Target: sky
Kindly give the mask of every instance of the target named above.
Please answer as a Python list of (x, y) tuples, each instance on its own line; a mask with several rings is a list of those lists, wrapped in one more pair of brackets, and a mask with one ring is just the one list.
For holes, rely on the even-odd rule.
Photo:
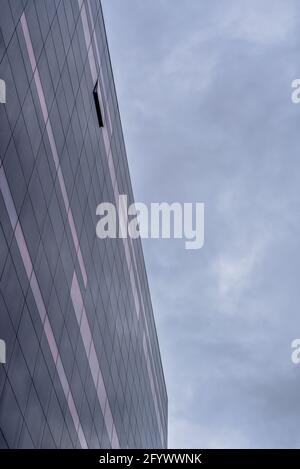
[(169, 448), (300, 448), (300, 365), (293, 364), (291, 358), (291, 342), (300, 336), (299, 240), (300, 236), (300, 105), (291, 103), (291, 82), (300, 76), (300, 6), (298, 0), (153, 0), (149, 2), (138, 0), (102, 0), (135, 200), (139, 202), (205, 202), (205, 245), (198, 251), (185, 250), (183, 240), (144, 240), (143, 244), (169, 399)]

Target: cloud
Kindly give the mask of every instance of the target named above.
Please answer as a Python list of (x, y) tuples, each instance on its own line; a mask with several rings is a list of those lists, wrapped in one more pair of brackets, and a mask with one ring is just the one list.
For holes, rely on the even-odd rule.
[(264, 0), (263, 2), (258, 0), (246, 0), (242, 2), (231, 2), (231, 6), (229, 15), (232, 14), (232, 18), (228, 26), (233, 32), (234, 38), (256, 43), (258, 45), (278, 45), (292, 37), (297, 25), (297, 7), (294, 1), (270, 0)]
[(240, 433), (238, 429), (235, 430), (224, 427), (208, 425), (205, 426), (198, 423), (192, 422), (183, 418), (179, 418), (174, 421), (170, 430), (169, 447), (172, 448), (176, 448), (180, 447), (185, 448), (222, 449), (231, 449), (233, 440), (235, 442), (235, 446), (240, 448), (247, 447), (247, 440)]
[(160, 71), (158, 71), (164, 82), (169, 84), (174, 93), (180, 88), (180, 94), (195, 93), (197, 94), (205, 92), (206, 88), (210, 86), (218, 59), (218, 53), (207, 44), (207, 42), (198, 32), (193, 34), (188, 34), (183, 40), (172, 47), (166, 55)]
[(223, 307), (223, 311), (236, 309), (236, 304), (246, 288), (250, 283), (254, 270), (261, 258), (261, 248), (258, 244), (256, 245), (246, 247), (246, 252), (239, 254), (234, 253), (234, 255), (228, 256), (222, 254), (217, 258), (212, 267), (214, 272), (217, 277), (219, 300)]

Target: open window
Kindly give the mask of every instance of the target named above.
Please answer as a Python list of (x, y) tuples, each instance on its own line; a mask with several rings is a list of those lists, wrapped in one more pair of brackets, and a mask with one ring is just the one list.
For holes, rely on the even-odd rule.
[(93, 92), (94, 99), (96, 110), (99, 126), (101, 128), (105, 127), (104, 126), (103, 118), (102, 116), (100, 103), (99, 96), (99, 83), (97, 79)]

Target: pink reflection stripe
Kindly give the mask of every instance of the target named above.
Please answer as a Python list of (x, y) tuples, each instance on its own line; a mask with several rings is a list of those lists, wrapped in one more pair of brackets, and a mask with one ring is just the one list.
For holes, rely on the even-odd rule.
[(33, 269), (32, 263), (30, 257), (23, 234), (21, 227), (19, 222), (18, 222), (16, 227), (15, 234), (16, 239), (19, 249), (21, 253), (24, 265), (27, 274), (28, 280), (29, 278), (30, 280)]
[(60, 379), (65, 396), (68, 396), (69, 390), (69, 386), (67, 378), (65, 373), (64, 370), (60, 355), (58, 355), (57, 360), (56, 366), (58, 373), (58, 374), (60, 377)]
[(77, 321), (80, 325), (83, 308), (83, 302), (81, 294), (79, 284), (76, 275), (74, 271), (71, 289), (71, 297), (76, 317)]
[(36, 68), (37, 66), (34, 52), (26, 19), (25, 14), (21, 18), (21, 23), (25, 40), (30, 61), (32, 70), (33, 71), (36, 85), (40, 99), (43, 116), (45, 123), (47, 122), (48, 118), (48, 113), (46, 104), (39, 74)]
[(56, 342), (48, 317), (46, 315), (44, 323), (44, 331), (46, 335), (51, 352), (53, 359), (55, 363), (56, 364), (58, 356), (58, 350)]
[[(108, 132), (104, 129), (102, 133), (105, 147), (106, 153), (108, 156), (110, 153), (110, 142), (108, 134)], [(109, 156), (108, 157), (109, 159)]]
[(83, 258), (80, 246), (79, 245), (77, 253), (79, 265), (80, 267), (83, 279), (83, 281), (86, 288), (87, 285), (87, 274), (86, 272)]
[(33, 272), (30, 280), (30, 284), (33, 295), (39, 312), (42, 323), (44, 324), (45, 318), (47, 314), (42, 296), (39, 287), (34, 270)]
[(113, 419), (109, 404), (108, 399), (106, 402), (106, 406), (105, 410), (104, 419), (107, 430), (110, 437), (112, 447), (113, 449), (113, 442), (112, 435), (115, 430)]
[(0, 169), (0, 187), (6, 206), (9, 217), (12, 227), (13, 231), (15, 230), (18, 220), (18, 219), (14, 204), (7, 181), (4, 171), (3, 166), (1, 166)]
[(80, 426), (79, 425), (78, 432), (78, 437), (80, 445), (83, 449), (88, 449), (88, 448), (85, 437), (83, 431), (82, 427)]
[[(145, 333), (144, 332), (143, 339), (143, 345), (148, 373), (150, 380), (150, 384), (151, 390), (153, 395), (155, 395), (155, 388), (153, 378), (150, 361), (147, 348)], [(161, 439), (162, 443), (164, 441), (163, 437), (163, 433), (160, 414), (159, 410), (158, 405), (157, 399), (154, 399), (154, 405), (157, 418), (159, 432), (160, 432)]]
[(59, 166), (57, 171), (59, 183), (61, 188), (63, 199), (66, 211), (68, 214), (69, 208), (69, 202), (65, 184), (61, 169), (61, 167)]
[(76, 229), (74, 219), (71, 210), (69, 210), (68, 215), (68, 219), (72, 235), (76, 252), (78, 252), (77, 251), (79, 247), (79, 242)]
[(104, 419), (107, 432), (111, 442), (112, 448), (119, 448), (119, 442), (112, 415), (103, 378), (93, 340), (85, 308), (83, 304), (83, 300), (80, 289), (76, 273), (74, 272), (71, 288), (71, 297), (73, 304), (73, 306), (80, 330), (90, 369), (97, 393), (100, 405)]
[(68, 216), (69, 225), (71, 230), (72, 235), (74, 244), (77, 254), (77, 256), (82, 275), (85, 287), (87, 286), (87, 275), (83, 258), (82, 253), (79, 242), (76, 229), (74, 220), (73, 215), (71, 211), (71, 209), (69, 209)]
[[(73, 418), (74, 424), (76, 429), (78, 429), (80, 425), (80, 423), (74, 400), (71, 393), (69, 392), (67, 400), (68, 402), (68, 406), (70, 410), (72, 416), (74, 416)], [(78, 434), (78, 431), (77, 432)]]
[(87, 274), (81, 250), (79, 245), (77, 232), (72, 214), (64, 180), (59, 161), (59, 158), (50, 120), (44, 93), (40, 77), (32, 44), (25, 13), (23, 13), (21, 19), (21, 23), (25, 41), (32, 69), (37, 90), (37, 92), (46, 128), (55, 167), (58, 175), (58, 179), (68, 218), (71, 230), (72, 236), (83, 280), (85, 287), (87, 286)]
[(59, 164), (59, 159), (55, 142), (51, 124), (49, 119), (46, 125), (46, 128), (48, 137), (53, 157), (56, 170), (57, 171), (60, 165)]
[(118, 443), (118, 439), (115, 428), (113, 428), (112, 443), (112, 447), (115, 448), (117, 443)]
[(86, 314), (83, 314), (81, 319), (80, 330), (83, 341), (86, 345), (86, 350), (88, 350), (89, 351), (88, 358), (90, 355), (90, 348), (92, 340), (92, 337)]
[(104, 417), (105, 413), (105, 408), (107, 399), (106, 392), (105, 384), (104, 383), (102, 374), (100, 374), (99, 377), (97, 387), (97, 393), (98, 397), (101, 407), (103, 415)]
[[(98, 360), (93, 340), (91, 343), (89, 359), (90, 366), (93, 379), (94, 383), (98, 383), (98, 380), (99, 372), (97, 368), (97, 360)], [(102, 406), (100, 402), (101, 407), (102, 409)], [(105, 401), (104, 404), (105, 406)]]
[(39, 73), (37, 67), (34, 76), (37, 89), (37, 92), (40, 99), (40, 103), (43, 116), (44, 120), (44, 122), (47, 122), (48, 120), (48, 112), (46, 103), (43, 91)]
[(17, 218), (16, 211), (4, 171), (3, 166), (0, 169), (0, 187), (6, 208), (8, 212), (12, 227), (15, 231), (15, 237), (19, 250), (27, 275), (40, 317), (45, 335), (60, 379), (73, 421), (82, 448), (87, 448), (87, 443), (84, 437), (83, 431), (79, 421), (78, 413), (76, 409), (68, 382), (59, 353), (57, 345), (50, 322), (49, 321), (42, 296), (32, 264), (29, 252), (20, 223), (15, 221)]
[(78, 0), (80, 12), (81, 12), (81, 19), (82, 19), (84, 35), (88, 53), (88, 55), (91, 71), (93, 83), (95, 84), (97, 80), (97, 72), (96, 68), (95, 59), (91, 42), (91, 37), (87, 16), (86, 9), (84, 4), (82, 0)]
[(30, 61), (31, 65), (32, 71), (35, 72), (36, 66), (36, 61), (34, 52), (32, 44), (30, 37), (30, 35), (26, 19), (24, 12), (20, 19), (24, 36)]

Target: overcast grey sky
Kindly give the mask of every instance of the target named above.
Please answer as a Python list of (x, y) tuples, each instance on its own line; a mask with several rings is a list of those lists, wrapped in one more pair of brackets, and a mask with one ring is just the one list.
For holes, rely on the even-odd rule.
[(183, 241), (144, 241), (144, 250), (169, 396), (169, 447), (300, 447), (300, 367), (291, 363), (291, 340), (300, 337), (300, 254), (300, 107), (291, 103), (291, 80), (300, 77), (300, 5), (298, 0), (102, 0), (131, 174), (136, 200), (142, 202), (162, 201), (204, 202), (206, 206), (205, 247), (198, 251), (185, 251)]

